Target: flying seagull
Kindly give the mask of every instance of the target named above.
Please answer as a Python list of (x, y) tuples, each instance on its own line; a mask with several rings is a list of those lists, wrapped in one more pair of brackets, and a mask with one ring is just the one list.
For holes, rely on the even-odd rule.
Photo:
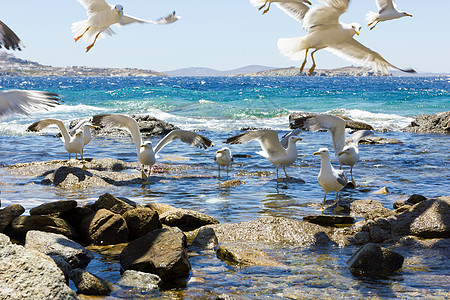
[(393, 68), (404, 72), (415, 73), (413, 69), (401, 69), (391, 64), (378, 53), (368, 48), (357, 41), (352, 37), (360, 32), (361, 25), (357, 23), (346, 24), (339, 21), (340, 16), (347, 11), (349, 0), (321, 0), (322, 4), (315, 5), (311, 8), (307, 7), (307, 11), (296, 12), (288, 9), (284, 9), (290, 16), (303, 23), (303, 28), (307, 31), (307, 35), (303, 37), (289, 38), (282, 38), (278, 40), (278, 47), (281, 53), (293, 60), (303, 60), (300, 70), (302, 72), (306, 63), (309, 50), (314, 49), (311, 53), (311, 58), (313, 63), (309, 71), (309, 75), (312, 75), (316, 66), (314, 54), (318, 50), (325, 49), (341, 57), (354, 62), (369, 66), (385, 75), (390, 75), (388, 68)]
[[(282, 144), (279, 140), (277, 131), (269, 129), (263, 129), (257, 130), (250, 131), (231, 137), (224, 141), (226, 144), (240, 144), (249, 142), (255, 140), (259, 141), (262, 151), (256, 152), (267, 159), (276, 166), (277, 181), (279, 180), (278, 171), (279, 167), (282, 166), (286, 177), (289, 177), (286, 172), (285, 167), (294, 163), (298, 156), (296, 144), (297, 141), (303, 140), (297, 136), (292, 135), (287, 138), (287, 145), (285, 148)], [(285, 140), (283, 144), (286, 144)]]
[(299, 7), (301, 9), (305, 9), (305, 7), (307, 11), (308, 7), (305, 5), (307, 4), (311, 5), (311, 2), (308, 0), (250, 0), (251, 4), (258, 7), (258, 10), (260, 10), (267, 6), (267, 8), (263, 11), (262, 15), (268, 12), (272, 3), (274, 3), (282, 5), (286, 5), (290, 6), (291, 5), (295, 7)]
[(116, 114), (102, 114), (93, 116), (92, 123), (98, 126), (103, 125), (110, 128), (121, 128), (126, 130), (130, 133), (137, 150), (138, 159), (143, 166), (142, 173), (142, 179), (149, 179), (145, 172), (145, 166), (149, 166), (151, 174), (151, 167), (155, 164), (158, 152), (166, 145), (171, 142), (178, 139), (187, 144), (200, 148), (206, 149), (206, 148), (214, 145), (211, 140), (199, 134), (190, 131), (182, 130), (173, 130), (170, 132), (158, 142), (155, 148), (153, 148), (152, 143), (148, 141), (143, 142), (138, 123), (132, 118), (124, 115)]
[(228, 179), (229, 167), (233, 161), (233, 157), (231, 152), (229, 148), (227, 147), (223, 147), (217, 151), (215, 155), (214, 160), (218, 165), (218, 178), (222, 178), (220, 176), (220, 166), (224, 167), (226, 166), (227, 173), (227, 177)]
[(5, 24), (1, 21), (0, 22), (0, 48), (4, 47), (5, 49), (10, 50), (21, 50), (20, 46), (21, 42), (17, 35)]
[(13, 89), (11, 90), (4, 90), (0, 91), (0, 119), (7, 117), (14, 114), (19, 114), (28, 115), (36, 109), (46, 109), (51, 108), (59, 105), (61, 100), (59, 99), (60, 95), (53, 93), (43, 91), (31, 90), (19, 90)]
[(332, 191), (336, 191), (336, 207), (338, 210), (339, 191), (346, 186), (347, 182), (347, 178), (345, 174), (342, 170), (335, 170), (331, 164), (329, 150), (326, 148), (320, 148), (318, 151), (313, 153), (313, 155), (320, 155), (321, 159), (321, 164), (320, 171), (318, 175), (318, 183), (323, 189), (325, 193), (321, 209), (323, 213), (323, 207), (326, 200), (326, 196), (328, 192)]
[(399, 18), (407, 16), (412, 17), (412, 15), (406, 12), (402, 11), (398, 11), (396, 8), (397, 6), (393, 0), (375, 0), (378, 9), (378, 13), (373, 12), (371, 11), (366, 14), (366, 20), (370, 29), (370, 30), (374, 29), (376, 25), (380, 22)]
[(73, 23), (71, 28), (75, 38), (75, 42), (82, 38), (85, 42), (90, 44), (86, 49), (87, 53), (93, 46), (98, 38), (102, 38), (106, 35), (110, 36), (116, 33), (109, 27), (114, 24), (125, 25), (136, 22), (139, 23), (162, 24), (169, 24), (176, 21), (181, 17), (175, 17), (175, 12), (163, 18), (161, 18), (155, 21), (151, 20), (145, 20), (136, 18), (123, 13), (123, 6), (119, 4), (114, 6), (109, 4), (103, 0), (77, 0), (87, 11), (88, 19), (76, 22)]
[(346, 121), (340, 117), (328, 114), (322, 114), (307, 119), (305, 123), (305, 127), (312, 131), (317, 131), (322, 129), (326, 129), (331, 133), (334, 151), (339, 160), (341, 169), (343, 164), (350, 166), (351, 180), (354, 184), (353, 174), (352, 171), (354, 166), (360, 158), (358, 144), (361, 139), (373, 135), (373, 132), (369, 130), (359, 130), (355, 132), (349, 137), (345, 139), (345, 131)]

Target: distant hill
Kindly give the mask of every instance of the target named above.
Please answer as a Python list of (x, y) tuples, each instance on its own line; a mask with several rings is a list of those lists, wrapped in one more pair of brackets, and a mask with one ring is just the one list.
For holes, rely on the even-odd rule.
[(221, 71), (209, 68), (201, 67), (195, 67), (185, 68), (169, 71), (165, 71), (163, 72), (171, 76), (228, 76), (244, 74), (264, 71), (271, 70), (277, 68), (272, 67), (256, 65), (250, 65), (236, 69)]

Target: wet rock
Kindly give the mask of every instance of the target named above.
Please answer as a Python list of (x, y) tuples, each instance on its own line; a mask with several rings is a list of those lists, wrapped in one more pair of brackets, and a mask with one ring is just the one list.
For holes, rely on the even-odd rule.
[(44, 178), (43, 182), (46, 180), (53, 185), (63, 188), (72, 189), (82, 189), (93, 186), (102, 187), (110, 185), (102, 177), (96, 176), (91, 172), (87, 170), (84, 170), (79, 167), (71, 167), (63, 166), (56, 169), (54, 173), (50, 174)]
[(176, 210), (177, 208), (168, 204), (160, 203), (149, 203), (144, 206), (146, 207), (156, 211), (159, 214), (157, 215), (161, 215), (164, 213), (171, 210)]
[(318, 224), (324, 226), (330, 226), (346, 224), (350, 224), (354, 223), (355, 219), (354, 218), (350, 216), (330, 215), (312, 215), (310, 216), (305, 216), (304, 215), (303, 220), (311, 223)]
[(79, 294), (109, 296), (112, 290), (112, 285), (105, 280), (96, 276), (85, 270), (77, 268), (78, 269), (73, 269), (70, 273), (70, 278), (74, 283), (76, 287)]
[(354, 200), (350, 205), (350, 212), (352, 216), (364, 216), (366, 220), (373, 220), (377, 218), (383, 217), (384, 218), (389, 216), (393, 214), (393, 212), (383, 206), (381, 202), (369, 199), (363, 200)]
[(163, 228), (151, 232), (139, 238), (128, 244), (122, 252), (120, 256), (120, 261), (121, 265), (124, 270), (133, 270), (156, 274), (163, 280), (180, 277), (185, 277), (189, 276), (190, 270), (190, 264), (185, 247), (186, 243), (185, 236), (182, 231), (176, 228)]
[(271, 258), (263, 251), (255, 248), (250, 245), (246, 243), (238, 242), (233, 243), (228, 243), (222, 244), (217, 248), (216, 253), (218, 258), (227, 263), (231, 265), (235, 265), (244, 267), (249, 266), (260, 266), (279, 267), (283, 265), (272, 258)]
[(131, 210), (126, 211), (123, 215), (127, 225), (129, 233), (129, 239), (132, 240), (142, 236), (152, 231), (163, 227), (160, 221), (159, 216), (157, 212), (149, 208), (136, 208)]
[(88, 250), (79, 244), (71, 240), (60, 234), (50, 233), (39, 231), (29, 231), (26, 236), (25, 248), (35, 250), (48, 255), (56, 255), (63, 258), (72, 268), (85, 268), (94, 257), (93, 253)]
[(118, 284), (125, 286), (137, 288), (145, 290), (155, 290), (159, 289), (159, 285), (161, 284), (161, 279), (158, 275), (138, 271), (132, 270), (126, 270), (122, 275), (121, 279), (119, 280)]
[(99, 198), (91, 207), (94, 210), (106, 209), (116, 214), (118, 214), (122, 215), (129, 210), (135, 209), (137, 206), (137, 204), (132, 205), (130, 201), (124, 201), (124, 199), (120, 199), (108, 193), (102, 194)]
[(211, 228), (205, 227), (201, 227), (198, 231), (196, 235), (191, 244), (192, 247), (195, 247), (202, 250), (210, 250), (215, 249), (218, 245), (218, 240), (214, 230)]
[(228, 180), (218, 183), (221, 185), (219, 186), (226, 187), (233, 187), (238, 186), (244, 184), (245, 184), (245, 182), (238, 179), (233, 179), (235, 180)]
[(65, 200), (63, 201), (56, 201), (45, 203), (36, 207), (32, 208), (30, 211), (30, 215), (45, 215), (56, 214), (68, 211), (76, 207), (78, 203), (74, 200)]
[(393, 204), (393, 208), (396, 210), (406, 205), (410, 205), (405, 203), (407, 202), (400, 200), (397, 201), (396, 200)]
[(128, 230), (127, 225), (124, 219), (121, 215), (112, 213), (112, 212), (106, 209), (99, 209), (95, 214), (88, 218), (84, 219), (81, 225), (81, 231), (85, 240), (91, 243), (101, 245), (99, 244), (105, 245), (122, 243), (128, 240)]
[(347, 263), (350, 267), (351, 272), (356, 275), (360, 275), (374, 277), (385, 276), (401, 268), (403, 264), (404, 258), (403, 256), (389, 249), (381, 247), (372, 243), (370, 243), (360, 248), (356, 253), (351, 256)]
[(390, 224), (386, 219), (382, 218), (378, 218), (377, 220), (371, 221), (367, 223), (370, 240), (371, 242), (376, 243), (380, 243), (389, 241), (392, 239), (391, 228)]
[(160, 215), (160, 219), (162, 224), (169, 225), (167, 226), (177, 227), (183, 230), (187, 231), (198, 228), (205, 225), (218, 224), (219, 222), (218, 220), (212, 217), (202, 213), (192, 210), (177, 209), (168, 211)]
[(413, 194), (413, 195), (409, 197), (406, 201), (407, 204), (414, 205), (416, 204), (424, 201), (428, 199), (427, 198), (421, 195), (417, 194)]
[(22, 215), (25, 211), (24, 207), (19, 204), (12, 204), (0, 210), (0, 233), (4, 232), (8, 225), (10, 225), (13, 219)]
[(424, 114), (417, 117), (412, 121), (410, 125), (403, 129), (403, 131), (417, 133), (429, 133), (446, 134), (450, 134), (450, 110), (445, 112), (441, 112), (434, 115)]
[(69, 238), (75, 238), (76, 234), (73, 228), (64, 220), (60, 218), (51, 217), (47, 216), (39, 216), (36, 215), (32, 216), (20, 216), (14, 219), (11, 224), (13, 229), (15, 233), (22, 235), (26, 235), (27, 231), (36, 230), (61, 234)]
[(67, 286), (63, 273), (49, 256), (11, 243), (6, 240), (5, 235), (0, 234), (0, 240), (3, 240), (0, 244), (0, 299), (51, 299), (62, 300), (79, 299), (76, 293)]

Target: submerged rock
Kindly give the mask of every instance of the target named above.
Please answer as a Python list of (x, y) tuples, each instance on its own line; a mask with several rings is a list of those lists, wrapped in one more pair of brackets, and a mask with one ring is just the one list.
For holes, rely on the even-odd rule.
[(92, 295), (99, 295), (106, 296), (110, 295), (112, 289), (112, 285), (108, 282), (100, 277), (96, 276), (85, 270), (79, 268), (72, 270), (69, 274), (70, 278), (74, 283), (76, 287), (79, 294)]

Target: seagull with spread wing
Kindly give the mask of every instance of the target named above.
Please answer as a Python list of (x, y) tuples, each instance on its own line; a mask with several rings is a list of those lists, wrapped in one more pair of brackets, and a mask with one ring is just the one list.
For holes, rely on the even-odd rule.
[(396, 10), (397, 6), (393, 0), (375, 0), (378, 9), (378, 13), (373, 12), (371, 11), (366, 14), (366, 19), (370, 28), (370, 30), (374, 29), (376, 25), (380, 22), (399, 18), (408, 16), (412, 18), (412, 15), (406, 12)]
[(368, 48), (354, 39), (353, 36), (360, 33), (361, 25), (357, 23), (346, 24), (338, 21), (340, 17), (348, 8), (349, 0), (321, 0), (322, 4), (315, 5), (310, 8), (287, 6), (281, 3), (277, 4), (290, 16), (303, 23), (303, 28), (307, 31), (307, 35), (303, 37), (291, 38), (282, 38), (278, 40), (278, 47), (281, 53), (293, 60), (303, 60), (300, 70), (302, 72), (306, 64), (308, 53), (311, 49), (315, 49), (311, 52), (311, 58), (313, 63), (309, 71), (309, 75), (312, 75), (316, 66), (314, 54), (318, 50), (325, 49), (347, 60), (369, 66), (385, 75), (389, 75), (389, 68), (397, 69), (404, 72), (415, 73), (413, 69), (401, 69), (391, 64), (378, 53)]
[(157, 145), (153, 149), (152, 142), (148, 141), (143, 142), (138, 123), (132, 118), (124, 115), (116, 114), (102, 114), (93, 116), (92, 121), (93, 124), (98, 126), (102, 125), (111, 128), (121, 128), (126, 130), (130, 133), (137, 150), (138, 159), (143, 166), (142, 173), (142, 179), (149, 179), (145, 172), (145, 166), (149, 166), (151, 174), (152, 166), (155, 164), (158, 152), (169, 143), (178, 139), (187, 144), (200, 148), (206, 149), (206, 148), (214, 145), (212, 141), (202, 135), (186, 130), (173, 130), (160, 140)]
[(260, 10), (267, 6), (267, 8), (263, 11), (262, 15), (268, 12), (272, 3), (274, 3), (282, 5), (287, 5), (287, 6), (291, 5), (300, 7), (304, 9), (308, 9), (309, 8), (305, 5), (307, 4), (311, 5), (311, 2), (308, 0), (250, 0), (251, 4), (258, 7), (258, 10)]
[(38, 109), (46, 109), (51, 108), (59, 105), (61, 100), (59, 99), (60, 95), (53, 93), (43, 91), (31, 90), (19, 90), (13, 89), (11, 90), (4, 90), (0, 91), (0, 119), (14, 114), (18, 114), (29, 115), (33, 110)]
[(109, 27), (114, 24), (125, 25), (136, 22), (139, 23), (162, 24), (169, 24), (176, 21), (181, 17), (175, 17), (175, 12), (163, 18), (161, 18), (155, 21), (151, 20), (145, 20), (136, 18), (123, 13), (123, 6), (119, 4), (114, 6), (109, 4), (104, 0), (77, 0), (87, 11), (88, 19), (76, 22), (73, 23), (71, 28), (76, 41), (82, 38), (85, 42), (90, 44), (86, 49), (87, 53), (93, 46), (98, 38), (102, 38), (106, 35), (110, 36), (116, 33)]
[(17, 35), (5, 24), (1, 21), (0, 22), (0, 48), (4, 47), (5, 49), (10, 50), (21, 50), (20, 46), (21, 42)]

